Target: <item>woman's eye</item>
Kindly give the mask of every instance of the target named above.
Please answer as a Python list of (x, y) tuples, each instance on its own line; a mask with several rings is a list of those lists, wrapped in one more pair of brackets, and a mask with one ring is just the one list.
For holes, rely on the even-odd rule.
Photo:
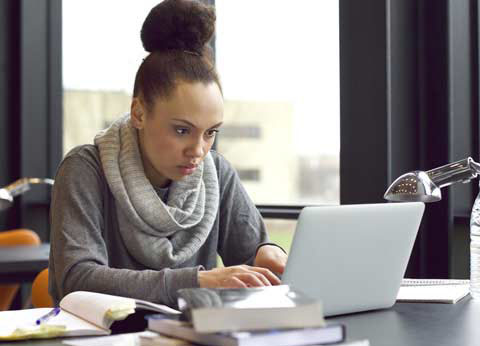
[(218, 129), (214, 129), (207, 131), (207, 133), (206, 134), (208, 138), (211, 138), (215, 136), (219, 131)]
[(184, 135), (188, 133), (188, 129), (186, 128), (181, 128), (177, 127), (179, 128), (175, 128), (175, 132), (179, 135)]

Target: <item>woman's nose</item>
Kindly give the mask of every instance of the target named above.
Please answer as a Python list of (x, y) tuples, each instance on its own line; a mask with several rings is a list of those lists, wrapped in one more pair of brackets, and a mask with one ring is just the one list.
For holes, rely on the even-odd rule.
[(202, 140), (200, 139), (192, 142), (188, 149), (187, 154), (192, 157), (203, 157), (204, 153), (204, 144)]

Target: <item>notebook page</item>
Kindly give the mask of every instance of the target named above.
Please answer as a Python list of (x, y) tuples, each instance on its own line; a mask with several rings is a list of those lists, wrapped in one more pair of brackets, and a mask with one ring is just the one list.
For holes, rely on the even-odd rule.
[(85, 291), (77, 291), (69, 294), (62, 299), (60, 303), (61, 308), (98, 326), (105, 329), (109, 329), (114, 320), (110, 316), (111, 312), (120, 311), (129, 311), (124, 317), (126, 317), (129, 313), (133, 313), (135, 308), (135, 300), (130, 298)]
[(399, 291), (397, 297), (397, 301), (404, 302), (426, 302), (449, 303), (455, 303), (464, 297), (469, 294), (469, 284), (457, 284), (455, 285), (451, 284), (441, 285), (437, 284), (435, 285), (429, 284), (431, 285), (422, 285), (402, 286)]
[(99, 335), (106, 335), (106, 331), (98, 327), (62, 310), (58, 315), (51, 318), (40, 326), (36, 325), (36, 320), (51, 311), (51, 308), (40, 308), (38, 309), (12, 310), (0, 312), (2, 323), (0, 323), (0, 337), (5, 338), (11, 336), (17, 329), (22, 329), (22, 335), (34, 335), (37, 337), (42, 336), (42, 333), (50, 333), (55, 332), (54, 327), (63, 336)]
[(72, 336), (95, 335), (106, 335), (110, 333), (104, 329), (99, 327), (65, 311), (61, 311), (58, 315), (50, 319), (47, 323), (49, 325), (66, 325), (66, 332), (65, 336)]
[(0, 323), (0, 336), (2, 337), (7, 336), (12, 334), (15, 329), (20, 328), (35, 328), (36, 326), (35, 321), (40, 317), (48, 313), (52, 309), (48, 308), (43, 308), (39, 309), (34, 309), (18, 310), (4, 311), (0, 313), (2, 323)]
[(167, 314), (171, 314), (176, 315), (181, 314), (181, 312), (170, 307), (162, 304), (158, 304), (138, 299), (135, 299), (137, 309), (138, 308), (144, 309), (148, 310), (161, 313)]

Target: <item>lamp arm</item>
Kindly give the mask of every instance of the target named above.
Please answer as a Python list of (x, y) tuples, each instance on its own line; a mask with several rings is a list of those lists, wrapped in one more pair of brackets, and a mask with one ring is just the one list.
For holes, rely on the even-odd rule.
[(5, 187), (5, 188), (10, 194), (13, 197), (17, 196), (22, 194), (30, 189), (30, 185), (28, 182), (28, 178), (22, 178), (17, 180)]
[(54, 181), (55, 180), (51, 179), (45, 178), (46, 179), (38, 178), (21, 178), (12, 183), (5, 187), (5, 188), (11, 195), (13, 197), (20, 195), (29, 190), (31, 184), (44, 184), (53, 185)]
[(440, 188), (451, 185), (458, 182), (466, 183), (477, 176), (480, 172), (480, 164), (476, 162), (470, 157), (459, 161), (458, 161), (433, 169), (426, 172), (434, 184)]

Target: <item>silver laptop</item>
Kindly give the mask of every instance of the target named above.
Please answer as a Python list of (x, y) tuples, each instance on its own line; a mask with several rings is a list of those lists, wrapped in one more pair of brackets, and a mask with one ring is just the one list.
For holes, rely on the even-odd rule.
[(309, 207), (304, 208), (299, 217), (287, 263), (281, 282), (295, 287), (307, 294), (322, 301), (325, 316), (342, 314), (391, 307), (394, 303), (407, 266), (424, 210), (424, 204), (419, 202), (397, 203)]

